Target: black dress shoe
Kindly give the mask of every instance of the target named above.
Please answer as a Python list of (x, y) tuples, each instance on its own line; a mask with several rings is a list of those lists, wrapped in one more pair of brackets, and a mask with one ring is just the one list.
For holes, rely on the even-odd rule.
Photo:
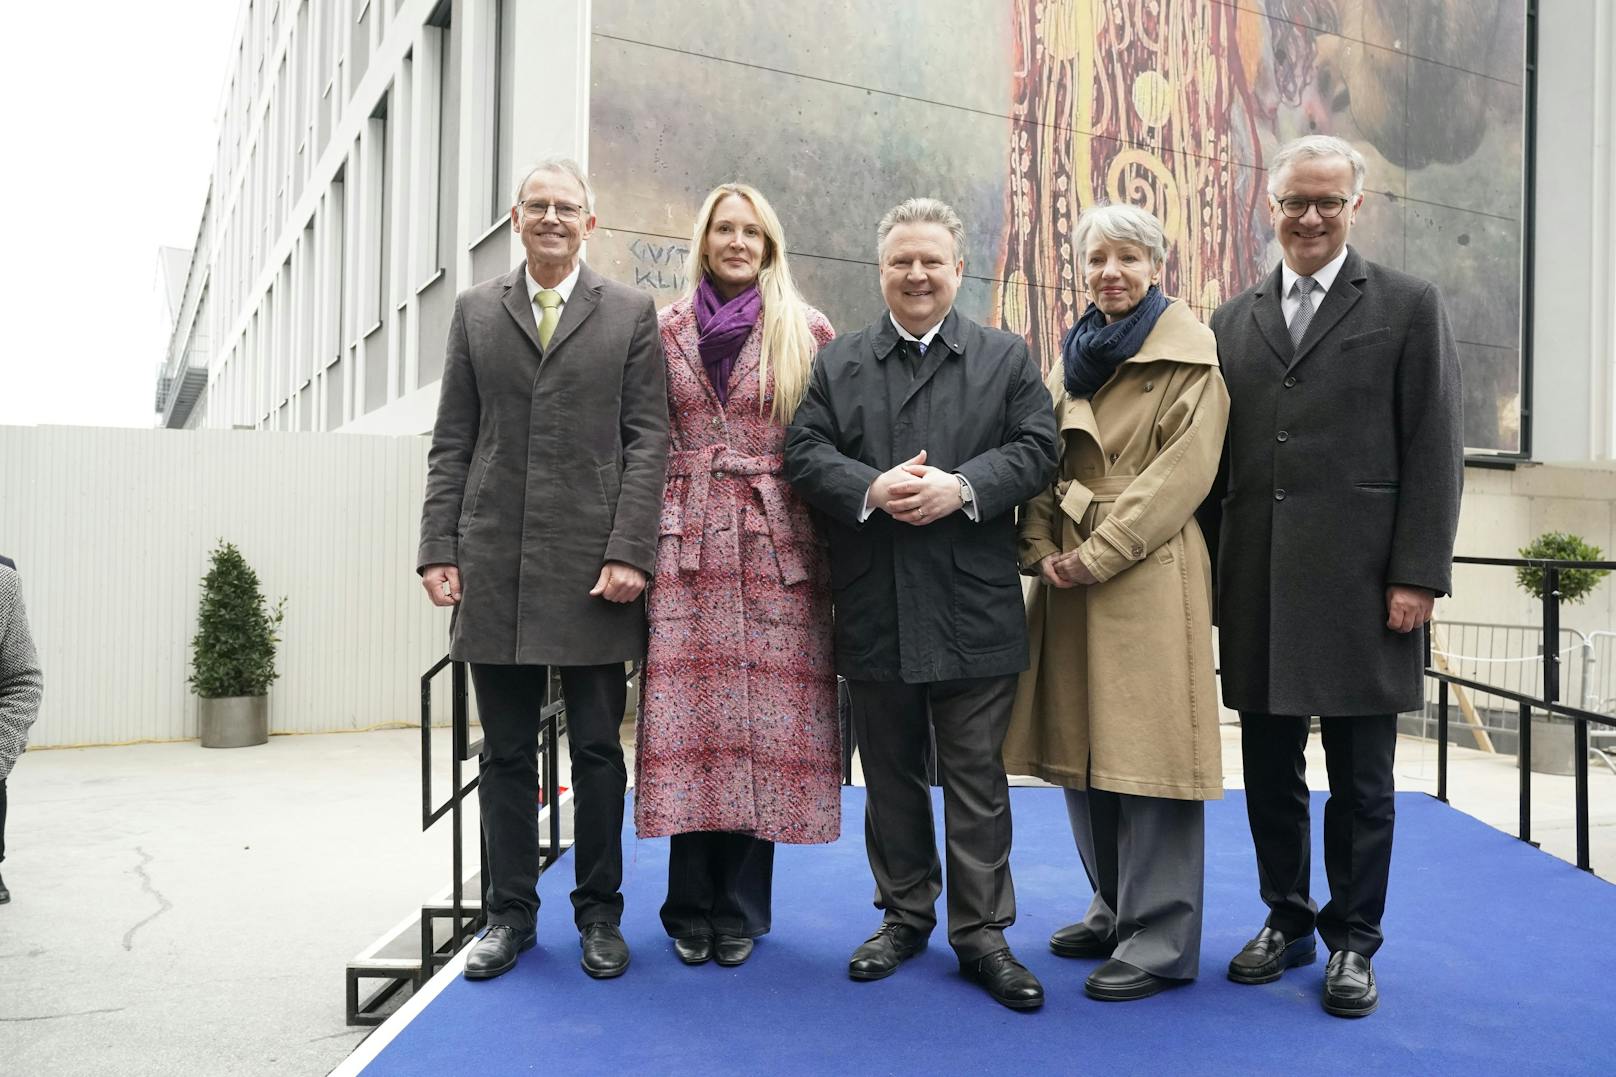
[(1051, 951), (1060, 957), (1086, 959), (1111, 957), (1118, 942), (1114, 936), (1101, 937), (1085, 924), (1080, 922), (1059, 929), (1050, 936), (1049, 944)]
[(581, 966), (588, 975), (597, 979), (607, 979), (622, 975), (628, 966), (630, 959), (629, 949), (617, 925), (606, 923), (592, 923), (581, 928), (580, 943), (582, 950)]
[(734, 967), (744, 963), (754, 950), (754, 940), (748, 937), (729, 936), (720, 934), (717, 937), (714, 949), (716, 962), (721, 966)]
[(1036, 977), (1015, 958), (1009, 948), (1003, 948), (973, 961), (961, 961), (961, 971), (966, 977), (983, 986), (994, 999), (1006, 1007), (1019, 1010), (1039, 1008), (1044, 1002), (1044, 991)]
[(1370, 959), (1363, 955), (1349, 951), (1337, 951), (1330, 956), (1326, 967), (1322, 1000), (1325, 1011), (1339, 1017), (1363, 1017), (1374, 1013), (1378, 1006), (1378, 991)]
[(674, 948), (681, 961), (688, 965), (699, 965), (708, 962), (713, 956), (714, 937), (708, 933), (694, 937), (674, 940)]
[(1277, 981), (1286, 969), (1312, 964), (1316, 959), (1316, 942), (1313, 934), (1290, 939), (1278, 930), (1266, 926), (1231, 960), (1228, 970), (1228, 979), (1241, 984), (1262, 984)]
[(4, 904), (9, 902), (11, 898), (10, 892), (5, 885), (3, 879), (0, 879), (0, 904)]
[(1146, 998), (1186, 982), (1157, 976), (1118, 959), (1114, 958), (1105, 962), (1088, 977), (1084, 985), (1085, 993), (1091, 998), (1103, 1001), (1130, 1001)]
[(535, 933), (530, 931), (524, 935), (519, 934), (518, 929), (508, 925), (497, 924), (488, 928), (487, 932), (473, 946), (468, 955), (463, 975), (467, 980), (482, 980), (497, 977), (514, 966), (520, 953), (532, 948), (536, 941)]
[(883, 923), (876, 933), (855, 951), (849, 962), (849, 977), (855, 980), (866, 981), (882, 979), (896, 971), (901, 962), (923, 951), (927, 947), (928, 937), (915, 929), (898, 923)]

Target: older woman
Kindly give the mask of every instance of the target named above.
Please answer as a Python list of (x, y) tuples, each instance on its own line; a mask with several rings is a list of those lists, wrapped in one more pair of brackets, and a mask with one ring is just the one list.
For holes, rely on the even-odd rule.
[(640, 837), (671, 835), (668, 895), (660, 916), (685, 963), (739, 965), (752, 953), (754, 938), (770, 930), (773, 844), (834, 842), (840, 831), (840, 752), (827, 565), (806, 507), (781, 477), (783, 434), (805, 391), (815, 352), (834, 335), (828, 320), (803, 302), (791, 280), (780, 221), (760, 192), (743, 184), (724, 184), (710, 192), (698, 213), (687, 266), (692, 291), (660, 313), (659, 320), (667, 364), (671, 443), (655, 577), (648, 603), (650, 635), (637, 737), (635, 822)]
[(1050, 946), (1059, 956), (1109, 959), (1088, 977), (1084, 988), (1093, 999), (1136, 1000), (1196, 977), (1202, 923), (1204, 800), (1221, 797), (1221, 752), (1211, 646), (1209, 557), (1193, 515), (1216, 475), (1229, 408), (1213, 337), (1182, 300), (1169, 300), (1157, 287), (1166, 253), (1162, 228), (1151, 215), (1131, 206), (1098, 206), (1081, 215), (1074, 242), (1091, 304), (1063, 341), (1063, 356), (1048, 379), (1062, 433), (1061, 464), (1056, 485), (1024, 507), (1020, 534), (1022, 571), (1040, 577), (1029, 606), (1031, 666), (1022, 676), (1004, 756), (1007, 771), (1037, 775), (1064, 787), (1073, 833), (1094, 895), (1084, 920), (1055, 932)]

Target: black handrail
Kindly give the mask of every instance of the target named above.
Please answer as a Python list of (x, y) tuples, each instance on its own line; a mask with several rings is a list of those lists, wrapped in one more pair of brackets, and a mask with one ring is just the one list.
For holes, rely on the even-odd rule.
[[(422, 830), (427, 830), (447, 813), (451, 818), (452, 831), (451, 943), (446, 954), (435, 945), (428, 918), (423, 914), (421, 953), (423, 980), (435, 971), (436, 966), (470, 940), (486, 921), (481, 900), (474, 916), (467, 912), (464, 892), (463, 801), (480, 785), (480, 770), (467, 781), (463, 779), (463, 763), (479, 756), (484, 741), (470, 739), (467, 665), (446, 655), (421, 676), (421, 736)], [(549, 808), (548, 841), (541, 846), (540, 873), (561, 855), (558, 758), (558, 743), (565, 712), (564, 699), (549, 699), (554, 689), (553, 678), (539, 716), (541, 791), (544, 805)], [(432, 681), (447, 665), (451, 674), (451, 787), (443, 804), (432, 805)], [(479, 838), (479, 879), (487, 890), (487, 844)]]
[(1532, 844), (1531, 837), (1531, 711), (1536, 709), (1573, 720), (1573, 762), (1575, 809), (1576, 866), (1591, 873), (1588, 752), (1588, 723), (1616, 728), (1616, 718), (1559, 702), (1560, 658), (1556, 642), (1560, 631), (1560, 572), (1566, 570), (1593, 570), (1616, 571), (1616, 562), (1457, 556), (1453, 563), (1516, 568), (1531, 567), (1543, 570), (1542, 620), (1544, 669), (1541, 695), (1535, 697), (1435, 669), (1431, 661), (1429, 629), (1426, 635), (1426, 676), (1438, 682), (1438, 799), (1447, 802), (1448, 781), (1449, 685), (1466, 687), (1514, 701), (1519, 705), (1518, 761), (1519, 781), (1519, 839)]

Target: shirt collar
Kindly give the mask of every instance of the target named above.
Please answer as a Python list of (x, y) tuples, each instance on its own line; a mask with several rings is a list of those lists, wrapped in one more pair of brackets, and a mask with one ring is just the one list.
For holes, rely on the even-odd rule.
[[(561, 281), (553, 290), (559, 293), (563, 306), (570, 299), (570, 295), (578, 280), (582, 263), (580, 259), (566, 278)], [(534, 278), (530, 267), (526, 267), (523, 272), (530, 304), (535, 302), (537, 294), (542, 288)]]
[[(1312, 275), (1316, 285), (1315, 291), (1322, 293), (1328, 292), (1348, 255), (1348, 247), (1344, 243), (1342, 248), (1336, 257)], [(1287, 263), (1282, 262), (1282, 298), (1290, 296), (1293, 287), (1300, 274), (1296, 273)]]
[(916, 337), (903, 328), (897, 321), (894, 315), (889, 310), (889, 318), (893, 327), (897, 332), (901, 340), (915, 341), (928, 348), (946, 320), (947, 314), (920, 337)]

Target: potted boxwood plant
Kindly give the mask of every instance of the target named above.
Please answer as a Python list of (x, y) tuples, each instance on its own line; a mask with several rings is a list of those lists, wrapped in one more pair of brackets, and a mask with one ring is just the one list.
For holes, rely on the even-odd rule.
[[(1533, 717), (1531, 770), (1543, 773), (1567, 775), (1574, 772), (1574, 742), (1572, 721), (1549, 715)], [(1569, 533), (1546, 532), (1518, 552), (1524, 558), (1570, 561), (1597, 561), (1602, 559), (1602, 550)], [(1574, 604), (1585, 599), (1608, 573), (1604, 570), (1582, 569), (1561, 569), (1558, 573), (1558, 591), (1561, 604)], [(1517, 585), (1540, 601), (1545, 594), (1545, 572), (1539, 566), (1517, 568)]]
[(211, 567), (203, 579), (197, 631), (193, 639), (193, 669), (189, 682), (199, 697), (199, 735), (203, 747), (222, 748), (264, 744), (268, 738), (267, 690), (276, 677), (275, 659), (286, 599), (282, 598), (272, 609), (267, 606), (257, 575), (234, 545), (221, 539), (211, 555)]

